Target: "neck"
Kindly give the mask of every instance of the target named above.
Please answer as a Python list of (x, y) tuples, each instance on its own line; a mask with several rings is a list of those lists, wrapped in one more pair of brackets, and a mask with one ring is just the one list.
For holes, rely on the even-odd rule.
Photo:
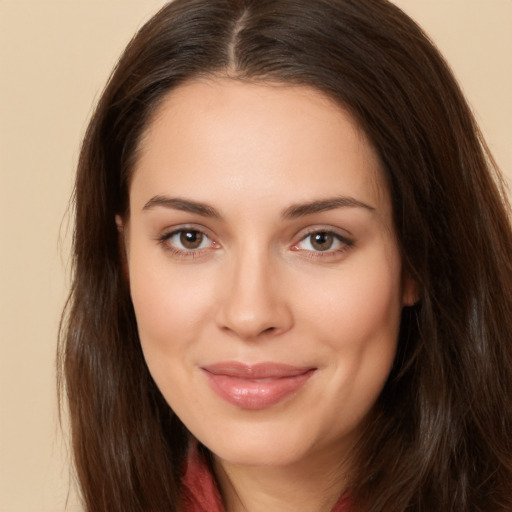
[(226, 512), (261, 512), (271, 510), (275, 512), (295, 512), (299, 510), (306, 512), (324, 512), (332, 509), (346, 488), (346, 464), (340, 461), (340, 457), (333, 457), (331, 453), (317, 456), (315, 460), (309, 460), (285, 466), (249, 466), (232, 464), (216, 458), (214, 463), (215, 471), (226, 506)]

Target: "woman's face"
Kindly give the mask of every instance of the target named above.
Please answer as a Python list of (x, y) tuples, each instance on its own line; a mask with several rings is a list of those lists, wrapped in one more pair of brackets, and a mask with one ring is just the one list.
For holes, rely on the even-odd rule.
[(124, 231), (131, 291), (143, 351), (151, 373), (163, 396), (192, 433), (222, 460), (237, 464), (260, 465), (288, 465), (328, 453), (343, 454), (351, 445), (383, 386), (394, 358), (402, 306), (415, 300), (413, 286), (404, 279), (393, 226), (389, 194), (374, 150), (348, 114), (317, 91), (303, 87), (256, 85), (221, 78), (190, 83), (168, 94), (144, 137), (130, 190), (130, 217), (118, 225)]

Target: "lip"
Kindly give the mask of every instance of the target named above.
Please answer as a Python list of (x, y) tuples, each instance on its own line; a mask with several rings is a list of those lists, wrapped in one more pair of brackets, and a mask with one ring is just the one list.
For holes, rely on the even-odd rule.
[(271, 362), (265, 362), (250, 365), (234, 361), (227, 361), (201, 367), (208, 380), (209, 385), (219, 396), (231, 404), (244, 409), (257, 410), (266, 408), (276, 404), (288, 397), (298, 392), (314, 373), (317, 368), (311, 367), (300, 367)]

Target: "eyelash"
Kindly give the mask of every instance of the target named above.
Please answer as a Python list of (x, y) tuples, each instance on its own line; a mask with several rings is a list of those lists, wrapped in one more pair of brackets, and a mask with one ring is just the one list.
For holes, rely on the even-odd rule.
[[(219, 244), (211, 239), (203, 230), (192, 227), (182, 227), (163, 234), (157, 238), (158, 243), (167, 251), (176, 256), (182, 258), (189, 258), (193, 259), (201, 256), (206, 251), (219, 248)], [(291, 250), (302, 253), (307, 258), (314, 259), (334, 257), (340, 255), (348, 250), (354, 245), (354, 241), (347, 238), (332, 230), (317, 228), (311, 230), (303, 235), (299, 241), (291, 247)], [(168, 241), (175, 236), (188, 232), (198, 234), (210, 241), (210, 246), (196, 249), (180, 249)], [(334, 249), (328, 249), (324, 251), (306, 249), (302, 249), (298, 246), (312, 236), (318, 234), (332, 236), (335, 243), (341, 244), (341, 247)]]
[[(332, 230), (319, 228), (313, 228), (302, 236), (299, 242), (292, 246), (292, 250), (303, 253), (304, 256), (311, 259), (330, 258), (334, 258), (344, 253), (354, 246), (354, 241)], [(333, 243), (339, 243), (341, 247), (334, 249), (328, 249), (324, 251), (316, 250), (302, 249), (297, 246), (313, 236), (319, 234), (333, 236)]]
[[(158, 242), (164, 249), (172, 254), (181, 258), (196, 258), (202, 255), (205, 251), (210, 250), (213, 245), (215, 249), (220, 245), (214, 241), (200, 229), (185, 226), (162, 234), (157, 240)], [(185, 233), (196, 233), (201, 235), (208, 240), (210, 240), (210, 247), (194, 249), (181, 249), (170, 243), (169, 240), (176, 236)]]

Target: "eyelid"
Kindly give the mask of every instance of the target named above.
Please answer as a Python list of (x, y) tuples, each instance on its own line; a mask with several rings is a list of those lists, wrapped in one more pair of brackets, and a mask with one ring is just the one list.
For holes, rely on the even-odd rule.
[(339, 228), (331, 226), (323, 225), (314, 225), (299, 231), (294, 237), (298, 238), (300, 242), (312, 234), (319, 233), (326, 233), (334, 235), (337, 238), (347, 243), (353, 243), (353, 236), (346, 230)]
[[(291, 249), (294, 251), (299, 252), (312, 258), (331, 258), (341, 254), (348, 250), (354, 245), (355, 241), (345, 235), (340, 233), (340, 231), (346, 232), (346, 230), (342, 230), (331, 226), (323, 226), (319, 225), (310, 227), (298, 234), (299, 240), (292, 245)], [(312, 235), (317, 233), (325, 233), (333, 236), (343, 246), (336, 248), (322, 251), (311, 249), (305, 249), (298, 247), (302, 242)]]
[[(206, 252), (214, 249), (218, 249), (220, 245), (209, 232), (205, 227), (193, 224), (189, 224), (185, 225), (181, 225), (170, 227), (164, 230), (156, 237), (156, 241), (166, 250), (177, 256), (185, 258), (194, 258), (206, 253)], [(173, 236), (186, 231), (194, 231), (200, 233), (211, 242), (208, 247), (204, 247), (195, 249), (183, 249), (170, 244), (169, 241)]]
[[(176, 257), (185, 259), (205, 256), (213, 250), (221, 248), (220, 244), (211, 233), (210, 230), (201, 225), (190, 223), (192, 224), (175, 225), (163, 230), (155, 239), (164, 249)], [(289, 249), (311, 259), (320, 258), (326, 259), (339, 257), (343, 253), (350, 249), (355, 243), (352, 237), (346, 237), (347, 230), (331, 226), (319, 225), (314, 225), (300, 231), (294, 237), (297, 241), (293, 243)], [(169, 243), (169, 239), (178, 234), (187, 230), (199, 232), (210, 241), (207, 247), (201, 247), (194, 249), (181, 248), (173, 244)], [(310, 236), (317, 233), (325, 233), (333, 236), (337, 243), (338, 247), (326, 249), (325, 251), (303, 248), (299, 245)]]

